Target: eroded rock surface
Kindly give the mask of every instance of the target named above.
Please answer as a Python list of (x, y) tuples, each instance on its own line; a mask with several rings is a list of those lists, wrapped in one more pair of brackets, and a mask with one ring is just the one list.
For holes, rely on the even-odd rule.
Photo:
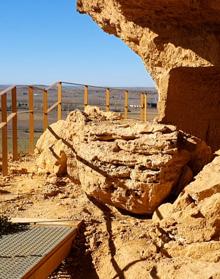
[[(218, 152), (214, 160), (203, 168), (203, 169), (185, 189), (173, 204), (167, 203), (160, 206), (155, 212), (153, 216), (153, 221), (146, 226), (147, 221), (143, 221), (146, 227), (140, 225), (140, 233), (137, 232), (138, 227), (138, 223), (134, 224), (136, 234), (132, 234), (129, 229), (124, 232), (123, 239), (119, 236), (115, 240), (117, 251), (113, 259), (106, 252), (102, 247), (95, 253), (96, 267), (98, 271), (99, 278), (105, 278), (106, 274), (111, 278), (116, 278), (120, 271), (126, 279), (131, 278), (139, 279), (150, 278), (171, 279), (184, 278), (200, 278), (205, 279), (216, 278), (220, 278), (220, 190), (219, 186), (220, 178), (220, 153)], [(105, 257), (100, 256), (105, 253)], [(117, 263), (117, 270), (115, 267)]]
[[(133, 216), (122, 214), (112, 206), (99, 206), (87, 199), (80, 185), (75, 184), (69, 177), (58, 177), (54, 175), (38, 175), (35, 164), (35, 157), (22, 157), (21, 161), (11, 162), (10, 167), (10, 175), (6, 177), (0, 177), (1, 192), (0, 199), (0, 213), (9, 217), (47, 219), (71, 220), (82, 221), (85, 225), (81, 228), (71, 253), (51, 279), (75, 277), (73, 278), (97, 278), (104, 279), (108, 278), (143, 279), (149, 278), (180, 279), (196, 278), (201, 279), (220, 279), (220, 228), (219, 224), (220, 208), (220, 193), (216, 186), (219, 182), (219, 168), (220, 162), (219, 155), (201, 171), (190, 185), (185, 187), (184, 191), (174, 204), (164, 204), (159, 209), (162, 216), (155, 221), (147, 218), (137, 218)], [(199, 185), (201, 185), (202, 195), (200, 195)]]
[(75, 180), (80, 181), (82, 187), (87, 194), (101, 201), (134, 213), (142, 214), (151, 213), (173, 191), (181, 189), (192, 179), (192, 175), (198, 173), (206, 163), (210, 162), (212, 155), (210, 148), (203, 141), (176, 130), (175, 126), (147, 123), (131, 120), (121, 120), (119, 114), (103, 112), (94, 107), (88, 107), (85, 113), (78, 111), (71, 112), (65, 121), (60, 121), (50, 126), (37, 142), (36, 150), (39, 154), (37, 162), (40, 170), (60, 175), (66, 173)]
[(105, 32), (112, 34), (120, 38), (141, 57), (148, 71), (152, 76), (156, 83), (160, 95), (159, 104), (160, 119), (163, 123), (174, 124), (177, 128), (194, 135), (204, 140), (215, 150), (220, 149), (220, 130), (219, 126), (220, 116), (219, 112), (220, 92), (220, 7), (219, 1), (213, 0), (209, 1), (199, 0), (192, 1), (184, 0), (171, 0), (167, 1), (161, 0), (138, 0), (78, 0), (77, 8), (80, 12), (90, 15)]

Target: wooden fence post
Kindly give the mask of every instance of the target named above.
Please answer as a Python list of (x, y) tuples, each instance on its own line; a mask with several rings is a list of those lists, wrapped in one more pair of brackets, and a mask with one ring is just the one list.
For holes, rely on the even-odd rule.
[(28, 89), (29, 101), (29, 153), (32, 154), (34, 153), (34, 100), (33, 87), (30, 86)]
[(110, 90), (108, 87), (106, 90), (106, 112), (109, 112), (110, 110)]
[(48, 92), (45, 88), (43, 91), (43, 130), (45, 131), (47, 129), (48, 125), (48, 111), (47, 113), (48, 107)]
[(128, 93), (127, 89), (124, 93), (124, 119), (127, 119), (128, 117)]
[(144, 122), (147, 122), (147, 94), (144, 94)]
[(1, 100), (2, 118), (2, 122), (6, 123), (2, 129), (2, 172), (3, 176), (7, 176), (8, 174), (8, 151), (7, 134), (7, 97), (6, 93), (1, 96)]
[(88, 105), (88, 87), (86, 84), (84, 87), (84, 110)]
[(140, 98), (140, 120), (143, 121), (144, 121), (144, 95), (145, 94), (141, 93)]
[(17, 127), (17, 118), (17, 88), (15, 87), (11, 89), (12, 103), (12, 113), (14, 113), (15, 114), (12, 119), (12, 134), (13, 152), (13, 159), (14, 161), (18, 160), (18, 144)]
[(58, 112), (57, 116), (58, 120), (61, 120), (62, 118), (62, 82), (58, 82), (57, 86), (58, 92), (58, 103), (57, 114)]

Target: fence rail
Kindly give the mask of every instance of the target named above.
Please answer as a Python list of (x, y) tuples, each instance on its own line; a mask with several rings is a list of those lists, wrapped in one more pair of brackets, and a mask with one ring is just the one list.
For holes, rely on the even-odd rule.
[[(83, 86), (84, 90), (83, 101), (83, 105), (85, 109), (89, 104), (89, 88), (100, 88), (105, 90), (105, 109), (108, 113), (111, 108), (111, 90), (114, 90), (118, 88), (108, 88), (89, 85), (80, 84), (68, 82), (64, 82), (58, 81), (47, 87), (32, 85), (27, 86), (28, 88), (28, 110), (22, 111), (18, 111), (17, 96), (17, 89), (19, 86), (14, 85), (9, 87), (5, 89), (0, 92), (1, 102), (1, 117), (0, 128), (2, 136), (2, 175), (7, 177), (8, 173), (8, 123), (11, 122), (12, 124), (12, 149), (13, 160), (15, 161), (19, 159), (18, 144), (18, 115), (24, 113), (29, 114), (29, 153), (32, 154), (34, 153), (34, 135), (35, 131), (34, 124), (35, 115), (34, 106), (34, 93), (37, 89), (37, 91), (41, 92), (43, 100), (43, 109), (42, 113), (43, 119), (43, 130), (45, 131), (48, 127), (48, 114), (57, 108), (57, 120), (62, 120), (62, 109), (63, 89), (63, 85)], [(147, 94), (142, 92), (140, 94), (140, 121), (147, 121)], [(123, 89), (122, 92), (123, 92), (124, 104), (123, 103), (124, 111), (124, 119), (127, 119), (129, 114), (129, 91)], [(48, 97), (50, 89), (57, 89), (57, 101), (48, 108)], [(7, 103), (7, 97), (11, 92), (11, 111), (8, 116)]]

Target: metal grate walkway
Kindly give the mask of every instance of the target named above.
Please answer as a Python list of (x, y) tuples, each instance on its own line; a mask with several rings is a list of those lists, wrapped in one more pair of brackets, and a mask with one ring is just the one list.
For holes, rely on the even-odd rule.
[[(33, 273), (40, 269), (44, 269), (43, 273), (46, 277), (39, 277), (40, 279), (47, 278), (46, 269), (50, 274), (64, 258), (64, 254), (70, 251), (62, 251), (62, 246), (70, 249), (73, 239), (76, 234), (76, 227), (56, 226), (34, 226), (27, 230), (17, 233), (3, 236), (0, 240), (0, 279), (9, 279), (32, 278), (38, 278), (38, 277), (33, 277)], [(47, 261), (50, 261), (53, 266), (53, 269), (47, 267)], [(65, 245), (65, 241), (70, 241), (70, 245)], [(57, 259), (59, 259), (59, 263), (58, 263)]]

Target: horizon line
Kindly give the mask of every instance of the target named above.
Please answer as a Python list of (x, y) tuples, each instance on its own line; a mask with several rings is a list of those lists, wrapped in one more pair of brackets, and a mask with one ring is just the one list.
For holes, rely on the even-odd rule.
[[(62, 82), (65, 87), (66, 84), (66, 87), (71, 86), (85, 86), (99, 88), (119, 89), (132, 88), (155, 88), (156, 90), (156, 86), (154, 85), (148, 85), (144, 86), (144, 85), (134, 86), (130, 86), (122, 85), (124, 86), (119, 86), (113, 85), (115, 86), (103, 85), (98, 85), (82, 83), (69, 82), (61, 81), (55, 81), (57, 82), (53, 82), (53, 84), (60, 82)], [(51, 85), (51, 82), (50, 84), (42, 83), (0, 83), (0, 86), (8, 86), (6, 87), (13, 86), (21, 87), (24, 86), (34, 86), (38, 85), (39, 86), (43, 86), (47, 87)]]

